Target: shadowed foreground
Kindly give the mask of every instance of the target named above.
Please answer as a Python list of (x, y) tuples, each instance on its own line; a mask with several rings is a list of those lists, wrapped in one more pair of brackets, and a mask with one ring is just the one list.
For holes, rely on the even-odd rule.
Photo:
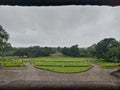
[(64, 89), (73, 90), (120, 90), (120, 83), (104, 82), (63, 82), (65, 81), (61, 82), (63, 81), (52, 82), (46, 81), (42, 82), (38, 81), (12, 81), (14, 82), (9, 82), (0, 86), (0, 90), (16, 90), (21, 89), (21, 90), (25, 89), (24, 90), (28, 89), (29, 90), (34, 90), (32, 89), (37, 90), (66, 90)]

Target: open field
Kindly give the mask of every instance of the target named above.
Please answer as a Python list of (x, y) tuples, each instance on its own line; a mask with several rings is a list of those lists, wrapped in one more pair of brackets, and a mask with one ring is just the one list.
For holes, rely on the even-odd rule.
[(24, 61), (20, 60), (21, 59), (17, 59), (15, 60), (0, 60), (0, 65), (4, 67), (25, 67), (26, 66)]
[(96, 59), (95, 61), (95, 59), (90, 62), (98, 65), (103, 68), (113, 69), (114, 68), (120, 68), (120, 63), (108, 62), (109, 61), (99, 60)]
[(38, 68), (52, 71), (57, 72), (68, 73), (72, 73), (83, 72), (88, 70), (93, 67), (89, 64), (85, 62), (87, 61), (85, 60), (92, 59), (90, 58), (78, 58), (64, 57), (42, 57), (40, 58), (32, 58), (28, 60), (33, 63), (34, 63), (35, 67)]
[(107, 62), (103, 60), (98, 60), (95, 58), (83, 57), (85, 58), (76, 58), (64, 56), (51, 56), (49, 57), (30, 58), (24, 58), (5, 60), (0, 60), (0, 64), (4, 67), (23, 67), (27, 65), (24, 63), (29, 62), (34, 63), (34, 67), (41, 69), (52, 71), (56, 72), (69, 73), (73, 73), (84, 72), (92, 68), (92, 64), (96, 64), (100, 66), (100, 67), (107, 68), (118, 68), (120, 67), (120, 63)]
[(34, 63), (34, 67), (38, 68), (52, 71), (57, 72), (68, 73), (72, 73), (83, 72), (88, 70), (92, 68), (92, 67), (93, 66), (88, 63), (86, 63), (86, 60), (91, 60), (94, 58), (75, 58), (63, 56), (53, 56), (49, 57), (45, 57), (33, 58), (28, 58), (22, 59), (24, 58), (12, 60), (4, 60), (0, 61), (1, 65), (5, 67), (18, 67), (25, 66), (26, 61), (27, 62), (31, 62)]

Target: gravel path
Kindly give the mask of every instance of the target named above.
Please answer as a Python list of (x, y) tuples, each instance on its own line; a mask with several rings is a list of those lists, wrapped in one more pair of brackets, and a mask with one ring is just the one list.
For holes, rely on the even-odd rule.
[(2, 86), (2, 83), (10, 81), (18, 80), (22, 80), (29, 81), (27, 80), (38, 81), (95, 81), (110, 82), (120, 82), (120, 79), (117, 78), (112, 76), (112, 75), (109, 74), (117, 69), (105, 69), (101, 68), (96, 65), (93, 65), (93, 68), (88, 71), (80, 73), (70, 74), (57, 73), (44, 70), (34, 68), (34, 65), (30, 63), (27, 63), (27, 65), (26, 69), (20, 70), (0, 70), (0, 83)]

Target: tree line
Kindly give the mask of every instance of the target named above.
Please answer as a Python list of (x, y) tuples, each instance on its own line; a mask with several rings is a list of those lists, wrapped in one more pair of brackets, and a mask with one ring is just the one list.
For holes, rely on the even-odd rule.
[(87, 48), (79, 48), (78, 45), (75, 45), (69, 48), (64, 47), (62, 51), (63, 54), (68, 56), (79, 57), (95, 57), (103, 59), (109, 61), (120, 62), (120, 42), (113, 38), (106, 38), (102, 40), (97, 43), (98, 44), (93, 44), (93, 45)]
[(24, 48), (13, 48), (15, 49), (13, 53), (11, 54), (13, 55), (21, 57), (35, 57), (46, 56), (50, 56), (53, 52), (54, 54), (54, 50), (52, 48), (48, 47), (47, 47), (33, 46), (32, 47)]
[(96, 44), (91, 45), (90, 47), (84, 48), (79, 48), (79, 46), (78, 45), (74, 45), (70, 47), (47, 47), (33, 46), (29, 47), (19, 48), (12, 47), (10, 43), (8, 43), (9, 35), (3, 28), (0, 24), (0, 56), (2, 57), (7, 56), (11, 56), (28, 57), (35, 57), (46, 56), (50, 56), (51, 54), (60, 53), (67, 56), (78, 57), (95, 57), (103, 59), (109, 61), (116, 62), (120, 62), (120, 41), (118, 41), (114, 38), (106, 38), (100, 41)]

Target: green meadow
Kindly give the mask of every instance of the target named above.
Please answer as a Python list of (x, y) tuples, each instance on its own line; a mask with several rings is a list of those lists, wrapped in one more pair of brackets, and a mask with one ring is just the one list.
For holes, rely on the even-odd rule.
[(86, 63), (86, 59), (87, 60), (92, 58), (79, 58), (65, 57), (42, 57), (40, 58), (31, 59), (30, 61), (34, 63), (35, 67), (38, 68), (52, 71), (57, 72), (68, 73), (72, 73), (83, 72), (88, 70), (93, 67), (88, 63)]
[(120, 67), (120, 63), (107, 62), (107, 61), (102, 60), (98, 60), (95, 58), (83, 57), (85, 58), (77, 58), (65, 56), (50, 56), (48, 57), (31, 58), (20, 58), (12, 59), (4, 60), (0, 60), (0, 62), (1, 66), (6, 67), (24, 67), (26, 66), (26, 62), (31, 62), (33, 63), (35, 68), (46, 70), (53, 71), (53, 72), (66, 73), (77, 73), (84, 72), (92, 68), (92, 64), (96, 64), (100, 66), (100, 67), (107, 68), (118, 68)]
[(103, 60), (99, 60), (95, 59), (91, 61), (91, 63), (99, 65), (101, 68), (113, 69), (114, 68), (120, 68), (120, 63), (110, 62)]

